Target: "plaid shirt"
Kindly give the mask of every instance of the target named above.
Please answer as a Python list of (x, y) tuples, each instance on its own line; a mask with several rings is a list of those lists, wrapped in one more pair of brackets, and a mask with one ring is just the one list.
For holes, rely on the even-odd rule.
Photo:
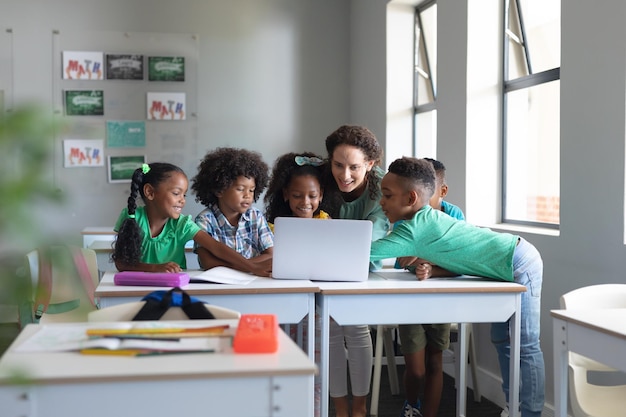
[[(273, 235), (265, 218), (261, 211), (256, 208), (252, 207), (242, 214), (240, 218), (237, 226), (231, 225), (219, 208), (217, 204), (212, 204), (196, 216), (195, 221), (200, 228), (204, 230), (216, 240), (223, 243), (235, 250), (243, 256), (248, 259), (258, 256), (267, 249), (273, 247)], [(196, 252), (198, 245), (194, 244), (194, 252)]]

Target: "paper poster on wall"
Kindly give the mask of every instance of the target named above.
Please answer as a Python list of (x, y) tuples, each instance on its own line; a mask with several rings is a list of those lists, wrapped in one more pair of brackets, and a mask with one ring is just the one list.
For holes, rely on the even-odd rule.
[(149, 92), (147, 95), (147, 116), (148, 120), (186, 120), (186, 107), (185, 103), (186, 97), (185, 93), (153, 93)]
[(63, 57), (63, 79), (84, 80), (103, 80), (103, 52), (64, 51), (62, 52)]
[(108, 156), (108, 181), (111, 183), (119, 183), (130, 182), (135, 170), (147, 161), (145, 155), (140, 155), (138, 156)]
[(148, 57), (148, 81), (185, 81), (185, 57)]
[(103, 90), (64, 90), (65, 106), (65, 111), (66, 115), (82, 115), (80, 116), (104, 115), (103, 94)]
[(144, 76), (143, 63), (143, 55), (113, 54), (106, 54), (106, 79), (112, 80), (116, 79), (127, 80), (143, 80)]
[(120, 147), (144, 147), (146, 134), (144, 121), (106, 121), (106, 130), (107, 134), (106, 139), (107, 147), (111, 148)]
[(64, 157), (64, 168), (89, 167), (93, 167), (104, 166), (103, 153), (103, 140), (79, 139), (67, 139), (63, 141)]

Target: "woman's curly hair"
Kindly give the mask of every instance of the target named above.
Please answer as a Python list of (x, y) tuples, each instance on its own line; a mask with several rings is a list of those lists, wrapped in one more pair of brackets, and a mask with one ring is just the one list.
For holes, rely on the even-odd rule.
[[(321, 191), (324, 193), (322, 201), (326, 200), (327, 196), (324, 191), (323, 182), (324, 168), (327, 163), (317, 154), (310, 152), (295, 153), (291, 152), (283, 155), (276, 159), (272, 171), (269, 187), (264, 199), (266, 206), (265, 216), (270, 223), (273, 223), (276, 217), (289, 217), (293, 216), (288, 201), (284, 201), (283, 190), (287, 188), (292, 179), (299, 176), (314, 176), (319, 182)], [(316, 158), (323, 162), (318, 166), (307, 164), (299, 165), (296, 161), (296, 157)], [(315, 214), (317, 214), (322, 207), (321, 202)], [(327, 204), (325, 211), (333, 211)], [(332, 200), (330, 194), (327, 199)]]
[[(343, 145), (347, 145), (355, 147), (359, 149), (364, 153), (366, 161), (374, 161), (374, 167), (379, 166), (382, 160), (383, 151), (375, 135), (366, 127), (354, 125), (342, 125), (327, 137), (325, 142), (329, 160), (332, 160), (333, 153), (337, 146)], [(376, 174), (376, 169), (372, 169), (366, 173), (365, 181), (366, 181), (371, 199), (376, 199), (380, 194), (380, 189), (379, 187), (380, 179)], [(338, 191), (338, 187), (332, 175), (330, 163), (328, 164), (326, 176), (327, 178), (326, 189)]]
[(244, 149), (223, 147), (208, 152), (199, 165), (197, 174), (192, 180), (191, 188), (196, 196), (195, 200), (205, 206), (218, 202), (217, 194), (230, 187), (237, 178), (241, 176), (255, 179), (254, 202), (267, 187), (269, 166), (263, 161), (260, 153)]

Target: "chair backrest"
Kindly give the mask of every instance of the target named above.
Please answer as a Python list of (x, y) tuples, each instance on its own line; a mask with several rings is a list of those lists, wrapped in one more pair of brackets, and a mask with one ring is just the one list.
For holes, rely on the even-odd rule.
[[(570, 351), (569, 356), (569, 381), (570, 401), (574, 417), (592, 415), (590, 408), (595, 407), (597, 402), (601, 400), (603, 394), (599, 392), (603, 387), (596, 385), (589, 384), (588, 371), (596, 371), (614, 373), (622, 373), (601, 363)], [(560, 297), (560, 308), (573, 310), (622, 308), (626, 308), (626, 284), (598, 284), (575, 289), (565, 294)], [(607, 386), (606, 388), (611, 389), (616, 387)]]
[[(92, 322), (131, 321), (133, 318), (145, 304), (145, 301), (136, 301), (108, 307), (93, 311), (88, 314), (88, 321)], [(206, 306), (213, 315), (215, 319), (239, 319), (241, 314), (237, 311), (222, 307), (211, 305)], [(180, 307), (170, 307), (166, 313), (162, 316), (160, 320), (188, 320), (187, 316)]]
[(626, 308), (626, 284), (598, 284), (575, 289), (561, 296), (560, 305), (562, 309), (597, 309), (620, 308)]
[(33, 290), (31, 302), (33, 306), (33, 313), (31, 317), (19, 317), (22, 327), (29, 322), (69, 322), (86, 321), (88, 312), (96, 309), (95, 290), (99, 282), (96, 252), (90, 249), (57, 245), (31, 251), (25, 257), (26, 267), (31, 280)]

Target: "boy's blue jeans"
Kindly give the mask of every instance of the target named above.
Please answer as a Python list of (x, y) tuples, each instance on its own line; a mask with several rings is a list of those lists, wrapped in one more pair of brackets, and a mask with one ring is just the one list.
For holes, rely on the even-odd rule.
[[(520, 405), (523, 417), (540, 417), (544, 405), (545, 395), (545, 367), (543, 355), (540, 345), (540, 309), (543, 269), (543, 264), (540, 254), (532, 244), (521, 238), (515, 250), (513, 259), (514, 281), (526, 287), (527, 291), (521, 294), (520, 369), (521, 378), (520, 385)], [(510, 347), (509, 322), (504, 323), (493, 323), (491, 327), (491, 339), (497, 351), (500, 368), (503, 381), (502, 387), (508, 403), (509, 397), (509, 369)], [(511, 410), (510, 416), (516, 415)]]

